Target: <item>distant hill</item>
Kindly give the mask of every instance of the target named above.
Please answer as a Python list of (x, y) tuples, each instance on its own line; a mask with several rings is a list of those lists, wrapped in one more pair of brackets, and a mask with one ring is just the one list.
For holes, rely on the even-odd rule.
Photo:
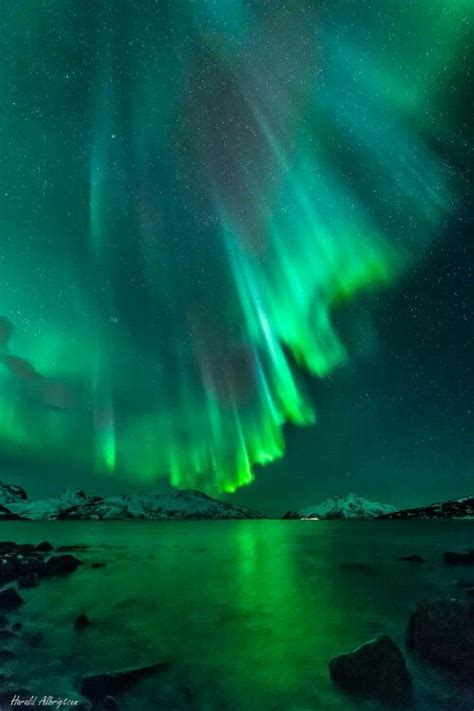
[(381, 519), (411, 519), (415, 518), (422, 519), (442, 519), (465, 518), (474, 518), (474, 496), (470, 496), (445, 502), (439, 502), (426, 506), (407, 509), (386, 513), (380, 516)]
[(372, 501), (354, 494), (349, 494), (345, 496), (338, 496), (327, 499), (319, 504), (307, 507), (295, 512), (288, 512), (282, 518), (311, 519), (373, 519), (385, 514), (390, 514), (396, 512), (396, 508), (392, 506)]
[(175, 491), (167, 494), (157, 493), (149, 493), (126, 495), (119, 495), (105, 498), (87, 495), (82, 491), (66, 490), (54, 498), (38, 500), (29, 500), (23, 489), (0, 483), (0, 519), (55, 520), (169, 520), (196, 519), (260, 519), (266, 517), (261, 513), (212, 498), (197, 490)]

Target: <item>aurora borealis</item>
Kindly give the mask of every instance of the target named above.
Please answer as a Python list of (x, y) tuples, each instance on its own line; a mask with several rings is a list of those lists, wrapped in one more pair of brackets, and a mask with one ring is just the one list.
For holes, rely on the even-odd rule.
[(456, 70), (472, 8), (470, 0), (416, 0), (410, 3), (288, 2), (185, 0), (165, 1), (27, 0), (2, 7), (2, 111), (0, 291), (0, 394), (2, 450), (33, 458), (55, 458), (116, 476), (147, 481), (168, 477), (173, 485), (228, 493), (252, 481), (254, 465), (268, 463), (284, 454), (284, 423), (314, 424), (318, 406), (305, 384), (305, 372), (322, 379), (352, 356), (333, 322), (333, 314), (368, 293), (385, 294), (422, 259), (457, 202), (455, 173), (433, 145), (452, 130), (440, 108), (443, 94)]

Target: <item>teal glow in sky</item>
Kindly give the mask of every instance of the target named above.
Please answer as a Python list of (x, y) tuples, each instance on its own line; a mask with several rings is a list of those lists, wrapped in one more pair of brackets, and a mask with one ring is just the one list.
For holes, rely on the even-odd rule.
[(333, 324), (334, 310), (368, 292), (387, 290), (423, 256), (454, 202), (449, 169), (430, 147), (432, 136), (449, 132), (439, 108), (440, 87), (449, 83), (473, 6), (467, 0), (366, 3), (331, 2), (275, 3), (200, 0), (156, 3), (150, 0), (37, 2), (32, 0), (4, 7), (1, 134), (0, 365), (1, 449), (39, 459), (59, 458), (100, 472), (147, 481), (166, 476), (174, 486), (229, 492), (252, 481), (254, 465), (268, 463), (284, 454), (283, 423), (314, 424), (318, 407), (303, 385), (302, 370), (322, 379), (351, 356)]

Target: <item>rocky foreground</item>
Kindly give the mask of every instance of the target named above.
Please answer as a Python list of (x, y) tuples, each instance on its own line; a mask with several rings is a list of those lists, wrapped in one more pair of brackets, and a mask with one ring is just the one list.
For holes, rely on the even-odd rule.
[(197, 490), (176, 491), (168, 494), (154, 493), (122, 495), (107, 497), (89, 496), (82, 491), (66, 490), (55, 497), (38, 500), (29, 499), (23, 488), (0, 483), (0, 520), (181, 520), (257, 519), (265, 518), (263, 514), (212, 498)]
[[(355, 650), (344, 652), (328, 661), (328, 673), (335, 686), (356, 699), (380, 702), (390, 708), (417, 708), (418, 683), (410, 671), (414, 661), (451, 680), (453, 692), (446, 699), (443, 709), (471, 709), (474, 702), (474, 582), (459, 580), (457, 597), (419, 601), (406, 623), (404, 650), (386, 633), (368, 641)], [(47, 541), (36, 545), (5, 541), (0, 543), (0, 660), (2, 664), (0, 695), (0, 708), (10, 707), (21, 699), (33, 706), (42, 704), (41, 698), (18, 686), (9, 667), (15, 659), (28, 658), (29, 650), (42, 644), (42, 633), (24, 630), (20, 612), (28, 602), (28, 589), (37, 586), (44, 580), (70, 575), (84, 566), (101, 569), (106, 564), (98, 561), (84, 562), (71, 553), (87, 550), (87, 545), (55, 547)], [(160, 699), (159, 708), (180, 709), (184, 711), (231, 709), (214, 689), (206, 691), (211, 697), (201, 698), (202, 691), (189, 686), (185, 673), (180, 665), (166, 660), (152, 660), (147, 666), (122, 668), (75, 677), (73, 681), (74, 694), (67, 697), (68, 704), (82, 711), (124, 711), (130, 707), (130, 698), (141, 685), (150, 681), (156, 685)], [(474, 551), (447, 551), (439, 562), (447, 566), (459, 565), (474, 566)], [(96, 624), (84, 611), (68, 622), (79, 636)], [(425, 562), (414, 553), (399, 560), (413, 563)]]

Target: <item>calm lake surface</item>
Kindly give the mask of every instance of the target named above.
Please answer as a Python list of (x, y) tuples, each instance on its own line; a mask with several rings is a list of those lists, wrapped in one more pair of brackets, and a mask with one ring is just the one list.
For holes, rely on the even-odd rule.
[[(172, 679), (150, 679), (124, 698), (122, 709), (229, 709), (239, 711), (287, 711), (378, 709), (376, 704), (355, 702), (334, 689), (328, 677), (328, 661), (338, 653), (348, 651), (380, 633), (388, 633), (403, 647), (407, 621), (418, 599), (450, 595), (463, 597), (456, 580), (474, 577), (474, 569), (444, 566), (442, 551), (474, 547), (474, 521), (365, 522), (249, 521), (147, 522), (1, 522), (0, 539), (37, 543), (48, 539), (53, 545), (88, 544), (89, 549), (75, 553), (87, 564), (68, 577), (42, 581), (38, 588), (21, 591), (26, 603), (12, 618), (22, 620), (25, 633), (41, 632), (42, 638), (26, 648), (18, 645), (17, 660), (11, 667), (18, 684), (40, 694), (71, 693), (82, 675), (170, 660), (192, 692), (174, 695)], [(473, 699), (467, 692), (409, 658), (409, 666), (417, 681), (416, 709), (473, 709)], [(94, 624), (80, 632), (73, 630), (73, 620), (85, 612)], [(413, 553), (423, 556), (428, 561), (420, 565), (398, 561), (399, 557)], [(107, 567), (92, 569), (89, 563), (103, 561)]]

